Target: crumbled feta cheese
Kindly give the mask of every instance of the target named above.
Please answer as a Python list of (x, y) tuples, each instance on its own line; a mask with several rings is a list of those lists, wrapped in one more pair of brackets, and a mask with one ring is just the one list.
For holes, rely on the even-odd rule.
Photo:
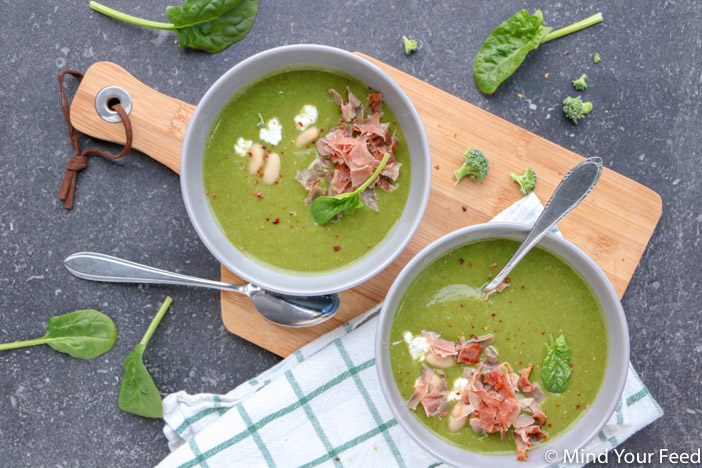
[(316, 107), (312, 105), (304, 105), (300, 113), (301, 114), (296, 115), (294, 119), (296, 124), (296, 128), (301, 131), (305, 129), (316, 122), (318, 117), (318, 112)]
[(450, 395), (446, 398), (450, 401), (456, 401), (460, 399), (461, 395), (468, 383), (468, 380), (464, 378), (458, 378), (454, 381), (453, 390), (448, 394)]
[(267, 122), (267, 127), (261, 128), (259, 134), (260, 139), (272, 145), (277, 145), (281, 141), (282, 137), (282, 127), (278, 119), (274, 117)]
[(427, 339), (423, 336), (413, 336), (410, 331), (406, 331), (403, 335), (404, 340), (408, 345), (410, 354), (414, 360), (424, 361), (426, 355), (429, 350), (429, 345)]
[(236, 140), (236, 144), (234, 148), (237, 154), (241, 156), (245, 156), (250, 149), (251, 147), (253, 142), (250, 140), (245, 140), (244, 138), (240, 137)]

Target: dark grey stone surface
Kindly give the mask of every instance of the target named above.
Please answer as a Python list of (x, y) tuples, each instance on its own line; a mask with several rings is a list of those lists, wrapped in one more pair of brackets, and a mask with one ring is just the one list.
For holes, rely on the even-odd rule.
[[(145, 360), (162, 392), (224, 392), (276, 363), (276, 356), (228, 333), (221, 323), (218, 292), (180, 288), (97, 284), (74, 279), (61, 265), (66, 256), (80, 250), (100, 251), (199, 276), (217, 279), (220, 266), (199, 241), (188, 220), (181, 198), (177, 175), (136, 151), (117, 163), (93, 156), (88, 169), (79, 175), (76, 208), (66, 212), (55, 196), (70, 147), (58, 100), (56, 73), (69, 67), (83, 71), (98, 60), (113, 60), (158, 91), (195, 104), (214, 80), (234, 64), (256, 52), (279, 45), (303, 42), (326, 44), (367, 53), (580, 154), (602, 156), (609, 167), (654, 189), (663, 197), (663, 216), (623, 300), (630, 324), (633, 363), (666, 412), (666, 417), (632, 437), (624, 446), (628, 451), (688, 451), (699, 448), (702, 413), (700, 295), (700, 177), (702, 57), (702, 5), (698, 2), (560, 2), (543, 10), (547, 25), (563, 26), (602, 10), (605, 23), (545, 45), (530, 55), (496, 98), (479, 94), (471, 75), (472, 58), (491, 29), (525, 5), (521, 2), (393, 2), (264, 1), (249, 37), (217, 55), (179, 49), (174, 35), (123, 24), (90, 11), (87, 0), (4, 2), (1, 7), (0, 162), (0, 342), (42, 336), (49, 316), (93, 306), (114, 318), (121, 336), (113, 351), (91, 362), (74, 359), (42, 347), (0, 353), (0, 466), (152, 466), (168, 453), (160, 422), (127, 414), (116, 408), (123, 357), (140, 338), (165, 295), (174, 297), (174, 304), (151, 341)], [(576, 94), (569, 84), (582, 73), (589, 74), (587, 96), (596, 110), (576, 127), (564, 119), (558, 105), (567, 94)], [(146, 18), (163, 21), (166, 2), (109, 1), (110, 6)], [(415, 56), (404, 57), (400, 36), (408, 33), (423, 40)], [(115, 150), (113, 146), (81, 137), (82, 145)], [(603, 57), (599, 65), (591, 63), (595, 51)], [(547, 5), (529, 0), (529, 10)]]

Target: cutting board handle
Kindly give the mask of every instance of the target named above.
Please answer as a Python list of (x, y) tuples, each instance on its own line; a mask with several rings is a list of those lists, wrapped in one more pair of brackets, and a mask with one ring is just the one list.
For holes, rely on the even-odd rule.
[(97, 62), (88, 69), (71, 103), (71, 122), (78, 131), (99, 139), (120, 143), (125, 143), (124, 127), (120, 122), (112, 123), (105, 121), (98, 113), (96, 107), (96, 98), (102, 89), (116, 85), (126, 91), (131, 99), (131, 110), (129, 114), (133, 129), (133, 147), (179, 173), (181, 151), (186, 129), (196, 107), (163, 94), (145, 85), (117, 64), (110, 62)]

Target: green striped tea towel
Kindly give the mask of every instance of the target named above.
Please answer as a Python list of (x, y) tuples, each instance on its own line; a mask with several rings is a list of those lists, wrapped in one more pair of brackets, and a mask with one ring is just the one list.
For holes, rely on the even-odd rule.
[[(212, 468), (238, 466), (255, 467), (322, 466), (435, 467), (441, 464), (415, 444), (398, 425), (384, 401), (377, 382), (374, 357), (374, 341), (379, 305), (371, 310), (305, 346), (269, 370), (226, 393), (190, 395), (182, 391), (167, 396), (164, 400), (165, 434), (172, 452), (158, 467), (195, 467)], [(630, 364), (625, 389), (614, 414), (596, 439), (585, 448), (586, 453), (601, 453), (617, 446), (637, 431), (662, 416), (663, 412)], [(543, 207), (533, 193), (516, 203), (493, 220), (533, 223)]]

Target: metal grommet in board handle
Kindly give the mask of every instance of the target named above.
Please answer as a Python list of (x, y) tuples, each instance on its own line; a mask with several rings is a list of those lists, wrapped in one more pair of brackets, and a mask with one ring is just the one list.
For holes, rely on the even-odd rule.
[(120, 122), (121, 119), (118, 113), (110, 108), (112, 101), (118, 101), (129, 116), (132, 106), (132, 101), (130, 96), (127, 91), (120, 87), (116, 86), (109, 86), (102, 89), (97, 95), (95, 101), (96, 110), (103, 120), (113, 123)]

